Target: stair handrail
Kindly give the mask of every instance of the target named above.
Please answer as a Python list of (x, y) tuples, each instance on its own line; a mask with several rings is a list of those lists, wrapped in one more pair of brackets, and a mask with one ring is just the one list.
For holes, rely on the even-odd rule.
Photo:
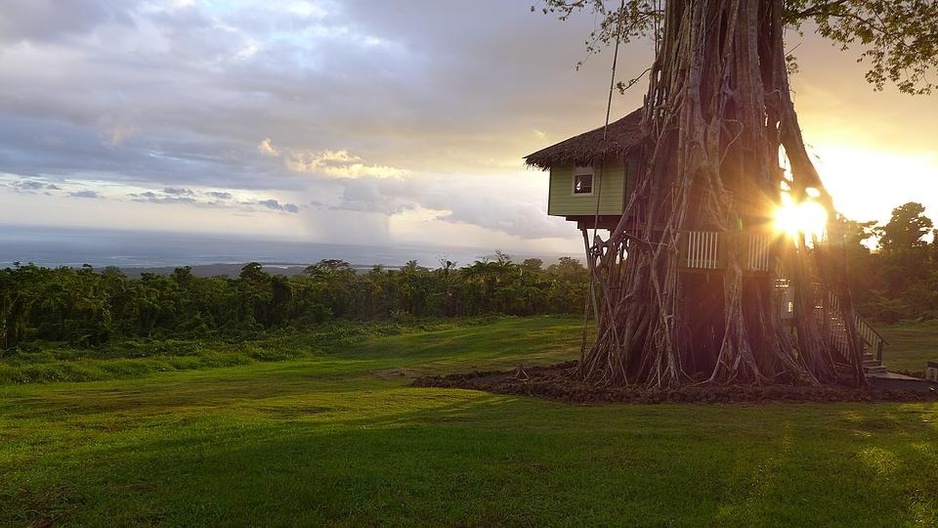
[[(854, 310), (855, 321), (860, 335), (871, 347), (875, 346), (876, 354), (876, 359), (881, 362), (883, 353), (884, 346), (890, 344), (888, 340), (860, 314)], [(869, 341), (864, 333), (864, 332), (868, 332), (874, 335), (876, 339), (875, 343)]]
[[(877, 361), (881, 362), (884, 346), (890, 342), (858, 312), (854, 308), (853, 313), (858, 335), (871, 349), (875, 350)], [(833, 292), (829, 292), (830, 300), (830, 306), (840, 317), (844, 317), (843, 310), (841, 309), (839, 297)]]

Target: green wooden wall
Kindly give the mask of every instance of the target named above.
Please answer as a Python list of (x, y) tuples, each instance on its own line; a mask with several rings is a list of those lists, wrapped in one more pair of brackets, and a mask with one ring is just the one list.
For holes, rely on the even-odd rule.
[(597, 200), (601, 200), (599, 215), (613, 215), (622, 213), (625, 200), (625, 193), (627, 189), (626, 164), (621, 161), (604, 164), (601, 175), (598, 165), (594, 170), (593, 195), (573, 195), (573, 177), (574, 165), (551, 167), (550, 172), (550, 180), (548, 210), (548, 215), (563, 216), (592, 215), (596, 213)]

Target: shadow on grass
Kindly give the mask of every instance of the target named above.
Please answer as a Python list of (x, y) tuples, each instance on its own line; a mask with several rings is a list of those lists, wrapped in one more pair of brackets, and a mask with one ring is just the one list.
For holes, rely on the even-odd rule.
[[(466, 391), (407, 388), (386, 384), (354, 390), (301, 391), (289, 382), (276, 388), (229, 383), (215, 389), (174, 387), (127, 395), (149, 406), (150, 412), (121, 418), (127, 427), (119, 431), (96, 430), (64, 455), (50, 454), (29, 467), (12, 468), (15, 483), (0, 496), (17, 511), (0, 520), (20, 524), (54, 516), (74, 524), (262, 525), (381, 524), (505, 525), (586, 524), (743, 524), (774, 525), (839, 524), (928, 525), (935, 522), (938, 456), (935, 406), (849, 405), (679, 406), (675, 405), (580, 407)], [(72, 428), (100, 420), (117, 408), (91, 398), (71, 410), (63, 427)], [(191, 408), (193, 400), (213, 393), (213, 404)]]

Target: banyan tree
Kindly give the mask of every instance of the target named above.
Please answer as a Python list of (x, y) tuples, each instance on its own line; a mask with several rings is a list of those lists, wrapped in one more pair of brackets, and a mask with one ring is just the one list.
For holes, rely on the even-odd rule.
[[(785, 30), (809, 20), (813, 30), (843, 44), (860, 44), (871, 69), (866, 78), (878, 86), (890, 80), (909, 93), (931, 89), (925, 78), (938, 53), (938, 9), (931, 1), (735, 0), (625, 0), (609, 11), (603, 1), (552, 1), (544, 8), (563, 17), (578, 9), (591, 9), (604, 16), (593, 43), (646, 36), (656, 39), (655, 53), (643, 106), (626, 117), (526, 156), (527, 164), (551, 171), (550, 213), (576, 221), (583, 234), (590, 273), (596, 340), (584, 350), (578, 375), (597, 384), (669, 387), (694, 383), (729, 383), (864, 384), (863, 357), (875, 347), (876, 335), (853, 311), (836, 212), (806, 149), (791, 96)], [(798, 217), (812, 211), (827, 222), (825, 231), (779, 223), (784, 215)]]

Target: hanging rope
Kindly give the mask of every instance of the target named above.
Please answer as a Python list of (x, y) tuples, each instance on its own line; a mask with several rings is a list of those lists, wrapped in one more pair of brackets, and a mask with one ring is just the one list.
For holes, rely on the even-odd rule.
[[(616, 35), (609, 87), (608, 92), (607, 105), (603, 129), (602, 141), (604, 145), (607, 140), (608, 136), (608, 129), (611, 113), (611, 109), (615, 84), (617, 65), (617, 61), (621, 36), (624, 5), (625, 0), (621, 0), (619, 9), (617, 12), (617, 24)], [(597, 234), (602, 194), (603, 172), (604, 172), (605, 156), (600, 159), (599, 170), (599, 175), (596, 182), (597, 190), (597, 196), (594, 220), (593, 236), (594, 240)]]
[[(581, 366), (585, 357), (589, 321), (591, 307), (598, 316), (598, 311), (594, 305), (597, 301), (594, 264), (590, 242), (588, 238), (587, 229), (584, 225), (582, 229), (586, 253), (589, 276), (589, 298), (584, 304), (584, 319), (581, 340), (580, 362)], [(604, 122), (602, 140), (604, 147), (608, 136), (608, 129), (611, 113), (611, 109), (616, 77), (617, 61), (621, 36), (624, 6), (625, 0), (621, 0), (617, 15), (617, 23), (616, 34), (605, 118)], [(594, 248), (597, 242), (602, 194), (602, 186), (604, 178), (605, 154), (599, 161), (599, 167), (596, 180), (596, 204), (594, 219), (592, 243)]]

